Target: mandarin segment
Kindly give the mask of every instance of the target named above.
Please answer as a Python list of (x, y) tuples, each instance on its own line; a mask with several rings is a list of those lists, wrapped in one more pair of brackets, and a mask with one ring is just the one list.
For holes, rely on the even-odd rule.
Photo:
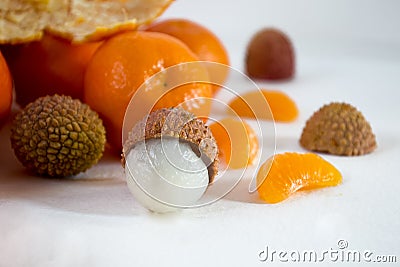
[(259, 144), (257, 136), (255, 132), (251, 127), (251, 126), (244, 121), (231, 118), (226, 118), (215, 122), (210, 125), (211, 131), (218, 144), (220, 162), (224, 163), (229, 169), (237, 169), (244, 168), (255, 163), (259, 149)]
[(236, 97), (229, 102), (229, 107), (238, 115), (242, 117), (255, 119), (272, 120), (279, 122), (293, 122), (298, 116), (299, 112), (296, 103), (285, 93), (275, 90), (268, 90), (262, 89), (248, 92)]
[(257, 176), (257, 188), (260, 198), (269, 203), (278, 203), (288, 198), (298, 190), (308, 190), (331, 186), (336, 186), (342, 182), (342, 175), (333, 165), (316, 154), (310, 153), (303, 154), (286, 152), (288, 153), (278, 154), (271, 157), (260, 167)]

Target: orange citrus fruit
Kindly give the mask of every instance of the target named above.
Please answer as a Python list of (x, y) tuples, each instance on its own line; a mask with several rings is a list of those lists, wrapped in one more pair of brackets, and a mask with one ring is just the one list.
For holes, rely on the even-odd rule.
[(277, 203), (286, 199), (298, 190), (308, 190), (331, 186), (336, 186), (342, 182), (342, 175), (335, 167), (317, 154), (309, 153), (301, 154), (300, 153), (287, 153), (274, 155), (265, 162), (260, 168), (257, 175), (257, 183), (259, 196), (268, 203)]
[(246, 121), (230, 118), (226, 118), (212, 123), (209, 127), (218, 145), (220, 162), (225, 164), (228, 168), (233, 169), (245, 168), (249, 165), (253, 164), (258, 154), (259, 145), (256, 133)]
[[(198, 57), (181, 41), (171, 36), (162, 33), (139, 31), (122, 33), (105, 41), (92, 58), (86, 70), (85, 81), (84, 100), (101, 115), (106, 127), (108, 140), (115, 149), (119, 151), (122, 147), (122, 128), (125, 112), (132, 97), (142, 84), (155, 74), (171, 66), (181, 63), (198, 61)], [(178, 77), (166, 74), (154, 87), (150, 86), (140, 94), (143, 102), (134, 107), (134, 112), (141, 114), (144, 103), (152, 102), (153, 109), (173, 107), (200, 97), (211, 98), (212, 94), (210, 86), (206, 84), (190, 84), (178, 86), (167, 93), (166, 88), (167, 84), (173, 84)], [(199, 102), (195, 105), (180, 105), (197, 116), (208, 116), (211, 106), (210, 102), (206, 101), (203, 103)]]
[(23, 45), (8, 47), (7, 60), (14, 79), (16, 94), (16, 102), (24, 106), (41, 96), (57, 94), (64, 95), (68, 95), (74, 98), (83, 99), (83, 79), (87, 64), (100, 44), (100, 42), (74, 45), (69, 42), (50, 35), (46, 35), (39, 41), (33, 42)]
[[(229, 57), (226, 49), (220, 39), (212, 32), (207, 28), (191, 20), (175, 18), (176, 19), (168, 19), (160, 21), (156, 21), (144, 30), (156, 32), (161, 32), (176, 37), (185, 43), (198, 57), (202, 61), (208, 61), (220, 63), (225, 65), (229, 65)], [(218, 67), (218, 66), (209, 65), (210, 70), (209, 71), (211, 81), (223, 84), (228, 74), (227, 68)], [(213, 90), (216, 91), (221, 87), (213, 86)]]
[(0, 53), (0, 96), (1, 94), (0, 101), (0, 128), (6, 120), (10, 112), (12, 103), (12, 79), (6, 62), (1, 52)]
[(284, 93), (279, 91), (262, 89), (248, 92), (235, 98), (229, 102), (230, 108), (242, 117), (262, 119), (269, 120), (273, 119), (278, 122), (290, 122), (295, 120), (298, 116), (298, 109), (295, 102), (290, 97)]

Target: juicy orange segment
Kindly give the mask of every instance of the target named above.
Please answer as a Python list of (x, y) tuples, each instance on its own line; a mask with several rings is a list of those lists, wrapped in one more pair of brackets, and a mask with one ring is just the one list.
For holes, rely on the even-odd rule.
[(331, 164), (318, 155), (311, 153), (302, 154), (296, 153), (285, 153), (283, 154), (278, 154), (268, 159), (260, 168), (257, 175), (257, 188), (260, 198), (269, 203), (277, 203), (286, 199), (299, 190), (308, 190), (331, 186), (336, 186), (342, 182), (342, 174)]
[(210, 125), (211, 132), (216, 140), (219, 150), (219, 156), (220, 162), (225, 164), (229, 169), (238, 169), (247, 167), (249, 165), (253, 164), (258, 154), (259, 145), (256, 133), (251, 127), (251, 126), (244, 121), (231, 118), (226, 118)]
[(274, 90), (267, 90), (263, 89), (261, 90), (251, 91), (233, 99), (229, 104), (230, 108), (242, 117), (262, 119), (267, 120), (271, 120), (273, 119), (278, 122), (290, 122), (295, 120), (298, 116), (298, 109), (294, 101), (289, 96), (282, 92)]

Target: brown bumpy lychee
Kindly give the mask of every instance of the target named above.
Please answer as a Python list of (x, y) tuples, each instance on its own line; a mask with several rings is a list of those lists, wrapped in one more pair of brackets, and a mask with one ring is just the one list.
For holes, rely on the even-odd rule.
[(134, 146), (137, 143), (144, 140), (155, 138), (178, 138), (181, 140), (190, 144), (192, 149), (203, 161), (208, 166), (209, 184), (213, 181), (218, 171), (218, 150), (216, 142), (209, 128), (204, 123), (202, 120), (196, 118), (192, 113), (180, 108), (162, 108), (152, 112), (133, 127), (133, 128), (124, 144), (123, 149), (122, 161), (124, 165), (125, 157)]
[(366, 120), (360, 111), (351, 105), (346, 103), (333, 103), (325, 105), (313, 114), (306, 123), (300, 139), (300, 144), (305, 148), (309, 150), (328, 153), (336, 155), (353, 156), (366, 154), (371, 152), (377, 147), (375, 136), (372, 131), (370, 124)]
[(255, 34), (250, 41), (247, 48), (247, 52), (245, 60), (247, 74), (253, 78), (275, 80), (288, 79), (293, 77), (295, 72), (295, 53), (291, 42), (288, 36), (281, 31), (273, 28), (264, 28)]
[(66, 96), (53, 95), (39, 98), (35, 101), (29, 104), (15, 117), (11, 130), (11, 144), (16, 156), (25, 167), (36, 174), (53, 177), (65, 177), (75, 175), (86, 170), (96, 163), (102, 157), (106, 140), (105, 133), (105, 129), (97, 113), (91, 110), (89, 106), (76, 99)]

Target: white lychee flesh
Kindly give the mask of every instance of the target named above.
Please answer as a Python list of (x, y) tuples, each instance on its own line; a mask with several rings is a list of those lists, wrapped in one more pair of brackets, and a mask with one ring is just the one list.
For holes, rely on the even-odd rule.
[(183, 142), (176, 138), (160, 138), (156, 139), (150, 139), (137, 143), (128, 153), (125, 157), (126, 161), (125, 170), (128, 187), (136, 200), (149, 210), (160, 213), (174, 211), (180, 208), (186, 208), (194, 206), (204, 193), (209, 183), (209, 178), (207, 168), (205, 164), (193, 151), (189, 143)]

